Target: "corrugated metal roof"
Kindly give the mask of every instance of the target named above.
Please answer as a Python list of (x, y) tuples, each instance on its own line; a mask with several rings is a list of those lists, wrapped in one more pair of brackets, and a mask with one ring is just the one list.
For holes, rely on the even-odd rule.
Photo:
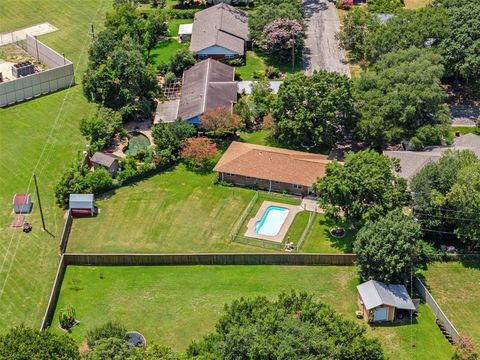
[(391, 306), (399, 309), (416, 310), (414, 305), (404, 285), (387, 284), (377, 281), (371, 280), (357, 286), (358, 291), (366, 309), (370, 310), (383, 305)]
[(92, 194), (70, 194), (69, 199), (70, 202), (89, 202), (89, 203), (93, 202), (94, 198), (94, 195)]

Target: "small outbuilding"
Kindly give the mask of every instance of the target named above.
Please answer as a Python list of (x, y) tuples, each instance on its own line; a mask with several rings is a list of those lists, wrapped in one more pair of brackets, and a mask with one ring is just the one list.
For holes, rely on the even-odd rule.
[(23, 213), (31, 213), (33, 205), (33, 203), (30, 194), (15, 194), (12, 203), (14, 212), (18, 214)]
[(100, 167), (104, 167), (108, 172), (113, 179), (116, 175), (119, 168), (119, 157), (112, 154), (105, 153), (101, 152), (96, 152), (91, 158), (90, 160), (94, 169), (96, 169)]
[(73, 217), (89, 217), (94, 216), (95, 212), (94, 199), (94, 194), (70, 194), (69, 199), (69, 208)]
[(192, 35), (193, 24), (180, 24), (179, 27), (178, 35), (179, 37), (179, 41), (182, 43), (186, 42), (190, 40)]
[(377, 281), (371, 280), (357, 286), (358, 294), (359, 292), (358, 304), (365, 320), (368, 322), (393, 321), (397, 319), (401, 319), (415, 311), (416, 308), (404, 285), (399, 285), (387, 284)]

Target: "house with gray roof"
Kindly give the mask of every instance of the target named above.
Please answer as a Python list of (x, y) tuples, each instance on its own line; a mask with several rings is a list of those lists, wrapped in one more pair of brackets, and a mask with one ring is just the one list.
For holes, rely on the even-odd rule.
[(183, 73), (182, 88), (180, 101), (178, 107), (178, 112), (176, 117), (183, 119), (193, 124), (199, 124), (201, 115), (210, 110), (221, 108), (225, 108), (232, 113), (234, 104), (237, 100), (237, 84), (234, 78), (234, 68), (215, 60), (209, 58), (198, 63)]
[(398, 159), (400, 162), (401, 170), (397, 175), (402, 177), (410, 181), (413, 177), (416, 174), (429, 163), (437, 161), (441, 158), (443, 152), (449, 149), (456, 150), (469, 150), (475, 153), (478, 158), (480, 158), (480, 136), (473, 134), (465, 134), (454, 139), (451, 146), (432, 146), (427, 148), (423, 151), (384, 151), (383, 154), (389, 157)]
[(101, 167), (105, 168), (107, 170), (111, 177), (115, 177), (119, 168), (119, 157), (115, 155), (107, 153), (100, 152), (96, 152), (90, 159), (92, 166), (95, 170)]
[(358, 294), (358, 304), (365, 320), (369, 322), (386, 321), (392, 321), (403, 318), (405, 314), (417, 310), (404, 285), (387, 284), (377, 281), (371, 280), (357, 286)]
[(196, 13), (194, 19), (190, 47), (190, 51), (200, 58), (227, 59), (245, 56), (246, 45), (249, 38), (248, 21), (248, 15), (247, 13), (225, 3), (221, 3)]

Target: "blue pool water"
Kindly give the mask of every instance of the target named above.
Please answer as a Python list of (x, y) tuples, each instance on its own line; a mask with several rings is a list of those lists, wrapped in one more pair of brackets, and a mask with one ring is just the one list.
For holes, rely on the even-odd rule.
[(277, 235), (289, 213), (289, 210), (285, 208), (274, 206), (269, 206), (266, 210), (261, 220), (257, 222), (255, 232), (260, 235), (275, 236)]

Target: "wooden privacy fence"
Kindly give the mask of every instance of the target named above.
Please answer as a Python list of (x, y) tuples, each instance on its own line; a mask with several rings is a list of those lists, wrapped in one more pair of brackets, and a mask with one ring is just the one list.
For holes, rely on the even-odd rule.
[(431, 294), (419, 278), (415, 276), (414, 281), (414, 286), (436, 316), (436, 318), (440, 320), (443, 327), (448, 334), (454, 341), (458, 339), (460, 335), (454, 326), (445, 314), (439, 305)]
[(163, 254), (112, 253), (64, 253), (64, 259), (65, 265), (95, 265), (99, 266), (112, 265), (122, 266), (123, 265), (137, 265), (141, 266), (146, 265), (340, 265), (347, 266), (354, 265), (356, 258), (356, 254), (321, 254), (287, 253), (207, 253)]
[(40, 330), (44, 330), (50, 326), (55, 310), (63, 280), (65, 274), (66, 266), (64, 259), (64, 255), (62, 255), (59, 264), (56, 274), (52, 289), (50, 295), (46, 310), (41, 324)]
[(67, 214), (67, 217), (64, 226), (61, 238), (59, 244), (60, 254), (63, 254), (66, 250), (70, 233), (73, 223), (73, 218), (71, 214), (71, 213), (70, 209)]

